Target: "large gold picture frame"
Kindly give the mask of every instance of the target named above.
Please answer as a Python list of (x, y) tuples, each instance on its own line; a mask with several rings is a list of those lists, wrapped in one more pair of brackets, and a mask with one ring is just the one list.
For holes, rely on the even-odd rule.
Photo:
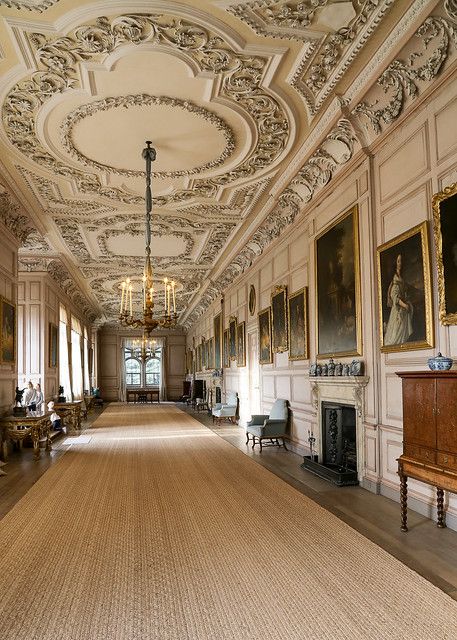
[(16, 305), (0, 295), (0, 363), (13, 365), (16, 362), (17, 346), (16, 309)]
[(222, 368), (222, 333), (223, 335), (222, 326), (222, 314), (220, 313), (213, 318), (214, 340), (214, 368), (218, 369)]
[(444, 188), (441, 192), (434, 195), (432, 200), (434, 236), (437, 260), (439, 304), (439, 317), (442, 325), (457, 325), (457, 266), (455, 262), (455, 257), (457, 253), (457, 183)]
[(230, 366), (229, 339), (229, 330), (228, 328), (224, 330), (223, 335), (223, 367), (225, 368), (229, 368)]
[(236, 335), (237, 319), (235, 316), (231, 316), (229, 320), (229, 351), (230, 361), (235, 361), (237, 356), (236, 346), (237, 348), (236, 339)]
[(236, 329), (237, 351), (237, 367), (246, 367), (246, 343), (245, 320), (237, 325)]
[(273, 360), (271, 340), (271, 307), (268, 307), (258, 313), (259, 337), (259, 364), (271, 364)]
[(289, 360), (304, 360), (309, 358), (308, 325), (308, 306), (307, 302), (308, 296), (308, 289), (305, 287), (290, 295), (288, 299), (288, 330), (289, 352)]
[(317, 354), (319, 358), (338, 356), (362, 356), (361, 300), (360, 287), (359, 228), (358, 206), (354, 206), (338, 218), (316, 237), (315, 245), (316, 332), (317, 336)]
[(381, 351), (385, 353), (431, 348), (434, 344), (433, 317), (428, 231), (427, 222), (423, 222), (377, 248), (378, 307), (379, 311), (380, 345)]
[(272, 347), (273, 353), (282, 353), (288, 350), (287, 309), (287, 285), (277, 285), (271, 295), (271, 309), (272, 331)]

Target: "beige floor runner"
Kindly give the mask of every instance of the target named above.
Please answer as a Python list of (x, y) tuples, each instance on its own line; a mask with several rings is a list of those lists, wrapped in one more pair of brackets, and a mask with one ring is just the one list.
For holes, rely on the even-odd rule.
[(457, 636), (457, 603), (364, 537), (173, 406), (136, 407), (112, 404), (95, 423), (89, 444), (73, 445), (0, 522), (0, 640), (255, 640), (284, 639), (299, 640), (387, 640), (391, 639), (454, 640)]

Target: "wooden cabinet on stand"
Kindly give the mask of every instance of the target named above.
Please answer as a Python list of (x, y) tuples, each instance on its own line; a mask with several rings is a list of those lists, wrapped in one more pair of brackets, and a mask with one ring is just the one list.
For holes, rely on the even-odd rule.
[(398, 460), (398, 473), (400, 477), (401, 529), (407, 532), (407, 478), (414, 478), (437, 488), (437, 526), (441, 528), (445, 527), (444, 501), (444, 489), (457, 494), (457, 371), (426, 371), (424, 372), (400, 372), (396, 374), (402, 379), (403, 403), (403, 453)]

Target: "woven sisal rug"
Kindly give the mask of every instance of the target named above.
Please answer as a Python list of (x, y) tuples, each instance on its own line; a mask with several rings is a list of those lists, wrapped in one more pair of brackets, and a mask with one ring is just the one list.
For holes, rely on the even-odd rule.
[(112, 404), (93, 425), (90, 444), (72, 446), (0, 522), (0, 636), (2, 640), (312, 640), (454, 640), (457, 636), (457, 603), (371, 542), (211, 432), (189, 416), (170, 406), (129, 406)]

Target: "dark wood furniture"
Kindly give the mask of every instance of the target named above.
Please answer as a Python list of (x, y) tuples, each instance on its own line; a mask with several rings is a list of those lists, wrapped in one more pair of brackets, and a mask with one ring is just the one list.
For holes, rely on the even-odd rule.
[(437, 491), (437, 526), (441, 528), (445, 527), (444, 501), (444, 489), (457, 494), (457, 370), (451, 371), (400, 372), (396, 374), (402, 379), (403, 393), (403, 453), (398, 460), (398, 473), (400, 477), (401, 529), (407, 532), (407, 478), (413, 478), (436, 487)]
[(157, 388), (149, 388), (145, 389), (139, 388), (126, 390), (126, 399), (127, 403), (131, 401), (135, 403), (141, 403), (154, 402), (154, 398), (160, 404), (159, 390), (158, 386)]

